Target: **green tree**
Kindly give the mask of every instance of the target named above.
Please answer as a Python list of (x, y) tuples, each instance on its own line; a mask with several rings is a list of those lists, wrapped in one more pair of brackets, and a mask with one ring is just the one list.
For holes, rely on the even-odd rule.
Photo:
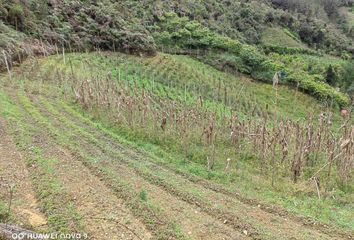
[(342, 89), (342, 90), (347, 92), (351, 95), (354, 96), (354, 70), (353, 72), (354, 66), (354, 61), (348, 61), (344, 66), (343, 71), (344, 69), (342, 76), (341, 74), (340, 82), (340, 86)]
[(16, 29), (20, 30), (22, 31), (23, 29), (25, 17), (24, 14), (24, 7), (19, 4), (15, 4), (11, 6), (9, 10), (8, 15), (9, 20), (12, 24), (12, 25), (16, 27)]
[(329, 65), (328, 69), (327, 67), (326, 77), (326, 81), (329, 85), (334, 86), (337, 84), (337, 76), (332, 65)]

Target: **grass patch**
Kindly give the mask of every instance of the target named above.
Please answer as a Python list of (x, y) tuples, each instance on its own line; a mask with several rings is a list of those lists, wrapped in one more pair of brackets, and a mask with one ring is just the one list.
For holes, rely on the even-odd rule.
[(0, 201), (0, 222), (4, 222), (8, 220), (9, 215), (8, 208), (8, 203), (1, 200)]
[[(36, 146), (36, 143), (32, 141), (39, 135), (45, 134), (41, 128), (37, 128), (28, 121), (25, 110), (15, 105), (4, 93), (0, 93), (1, 98), (0, 102), (3, 107), (2, 110), (2, 115), (7, 119), (10, 124), (10, 129), (15, 137), (14, 139), (19, 148), (25, 152), (26, 152), (26, 159), (30, 174), (34, 187), (35, 192), (39, 200), (40, 206), (45, 214), (47, 215), (49, 227), (48, 231), (57, 231), (63, 233), (68, 233), (82, 230), (81, 218), (72, 204), (61, 183), (57, 178), (55, 169), (58, 162), (55, 158), (46, 158), (40, 146)], [(19, 94), (19, 98), (22, 104), (27, 111), (38, 117), (37, 113), (32, 107), (25, 96), (23, 94)]]
[(139, 191), (139, 196), (140, 200), (144, 201), (145, 203), (147, 201), (148, 197), (147, 191), (145, 189), (141, 189), (140, 193)]
[(262, 37), (261, 42), (266, 45), (273, 45), (292, 48), (301, 48), (308, 49), (308, 47), (299, 40), (299, 38), (287, 29), (283, 29), (279, 27), (268, 27), (263, 33)]

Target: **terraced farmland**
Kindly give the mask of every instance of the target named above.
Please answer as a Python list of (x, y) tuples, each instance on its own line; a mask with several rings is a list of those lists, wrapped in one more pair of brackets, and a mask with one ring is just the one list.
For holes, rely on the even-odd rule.
[[(191, 147), (188, 140), (200, 138), (191, 134), (176, 138), (179, 128), (174, 129), (169, 121), (164, 125), (164, 112), (173, 109), (187, 110), (197, 119), (200, 112), (214, 112), (218, 120), (236, 113), (245, 120), (252, 110), (253, 117), (260, 120), (266, 111), (271, 119), (287, 118), (295, 121), (305, 121), (310, 111), (314, 115), (326, 110), (313, 99), (299, 92), (283, 87), (276, 92), (269, 86), (262, 87), (243, 76), (235, 77), (215, 70), (188, 57), (159, 54), (153, 58), (139, 58), (121, 54), (101, 53), (67, 55), (65, 59), (61, 56), (30, 60), (15, 70), (11, 82), (5, 74), (1, 76), (0, 101), (0, 170), (1, 176), (8, 176), (7, 181), (12, 190), (12, 207), (9, 213), (2, 209), (0, 214), (10, 221), (40, 232), (74, 232), (87, 233), (90, 239), (311, 239), (350, 239), (353, 235), (352, 203), (348, 199), (340, 198), (342, 205), (330, 198), (323, 199), (322, 203), (316, 203), (317, 193), (312, 183), (308, 185), (301, 180), (295, 187), (288, 176), (278, 177), (279, 182), (270, 192), (270, 175), (256, 175), (258, 171), (250, 161), (255, 160), (229, 150), (228, 144), (215, 153), (215, 167), (210, 167), (201, 151), (211, 148), (198, 142)], [(326, 204), (333, 207), (338, 206), (338, 213), (326, 216), (306, 212), (307, 208), (303, 205), (294, 210), (286, 200), (281, 200), (290, 188), (299, 188), (310, 185), (308, 205), (314, 207)], [(1, 189), (1, 204), (6, 206), (8, 195), (7, 187)], [(113, 96), (124, 96), (122, 102), (131, 108), (115, 105)], [(238, 159), (229, 170), (227, 156)], [(334, 125), (341, 124), (339, 114), (333, 114)], [(301, 194), (293, 197), (295, 202), (301, 201)], [(296, 102), (302, 102), (292, 109), (288, 106)], [(103, 90), (96, 95), (94, 86)], [(223, 146), (221, 138), (214, 145)], [(200, 121), (193, 125), (196, 132)], [(113, 82), (118, 82), (117, 89)]]

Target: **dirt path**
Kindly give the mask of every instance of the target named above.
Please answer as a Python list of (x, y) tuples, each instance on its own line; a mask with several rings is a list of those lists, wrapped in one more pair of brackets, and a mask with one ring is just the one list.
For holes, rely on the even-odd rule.
[(2, 185), (0, 189), (1, 200), (8, 202), (9, 196), (9, 191), (8, 186), (4, 186), (4, 184), (14, 186), (12, 206), (12, 216), (16, 222), (20, 225), (37, 230), (41, 229), (45, 229), (47, 222), (46, 218), (40, 211), (26, 166), (24, 159), (20, 152), (16, 148), (16, 146), (11, 139), (6, 129), (6, 124), (4, 120), (0, 118), (0, 180)]

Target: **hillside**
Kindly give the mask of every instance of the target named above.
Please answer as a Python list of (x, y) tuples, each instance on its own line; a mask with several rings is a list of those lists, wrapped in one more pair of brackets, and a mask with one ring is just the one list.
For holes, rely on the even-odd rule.
[[(302, 90), (322, 100), (330, 102), (332, 98), (341, 109), (350, 105), (350, 99), (345, 94), (341, 94), (337, 89), (352, 96), (354, 87), (352, 81), (353, 54), (352, 49), (353, 39), (329, 21), (309, 15), (305, 24), (301, 12), (296, 19), (293, 13), (298, 6), (287, 7), (287, 12), (276, 4), (265, 1), (261, 3), (251, 2), (217, 3), (212, 1), (184, 3), (176, 3), (167, 1), (151, 3), (145, 0), (140, 4), (133, 1), (124, 1), (118, 4), (107, 0), (90, 4), (86, 2), (60, 2), (54, 1), (47, 5), (42, 3), (29, 4), (14, 1), (0, 3), (3, 14), (2, 27), (5, 37), (0, 46), (5, 52), (10, 65), (15, 64), (29, 55), (46, 55), (66, 51), (102, 49), (140, 54), (152, 55), (156, 53), (156, 47), (162, 51), (169, 52), (178, 50), (186, 54), (199, 55), (199, 59), (218, 68), (226, 65), (233, 71), (249, 74), (255, 79), (270, 82), (277, 71), (282, 73), (281, 83), (298, 87)], [(291, 63), (287, 59), (299, 54), (322, 57), (324, 65), (315, 66), (305, 58), (300, 71), (297, 62)], [(291, 38), (299, 43), (299, 46), (282, 46), (273, 42), (264, 43), (267, 33), (272, 29), (284, 29), (284, 31), (273, 32), (277, 41), (286, 42)], [(333, 54), (339, 60), (328, 62), (326, 54)], [(269, 53), (279, 53), (281, 58), (273, 59), (269, 58)], [(285, 25), (284, 15), (289, 16), (291, 24)], [(4, 57), (0, 65), (5, 68)], [(238, 12), (229, 12), (230, 9), (238, 9)], [(226, 17), (219, 17), (223, 10)], [(191, 3), (193, 8), (185, 9)], [(118, 9), (121, 14), (114, 14)], [(320, 28), (322, 32), (314, 32)], [(19, 35), (13, 33), (20, 30)], [(339, 8), (344, 3), (338, 3)], [(281, 62), (287, 61), (286, 66)], [(349, 1), (345, 6), (350, 6)], [(306, 5), (306, 9), (312, 7)]]
[(299, 0), (225, 1), (130, 1), (32, 1), (0, 1), (0, 239), (13, 239), (7, 231), (14, 226), (39, 233), (82, 234), (81, 239), (203, 239), (350, 239), (354, 237), (353, 201), (354, 197), (354, 124), (352, 113), (354, 94), (353, 38), (350, 28), (352, 1), (320, 0), (312, 2)]
[(288, 29), (284, 28), (283, 29), (278, 27), (268, 27), (264, 32), (261, 39), (261, 42), (263, 45), (278, 46), (286, 48), (300, 48), (307, 49), (308, 47), (306, 44), (302, 43), (299, 37), (291, 33)]
[[(27, 61), (13, 73), (12, 80), (3, 77), (1, 97), (2, 115), (8, 122), (5, 132), (14, 136), (14, 142), (25, 154), (23, 158), (13, 160), (26, 162), (28, 171), (27, 181), (32, 183), (38, 206), (48, 218), (47, 231), (85, 231), (95, 239), (102, 239), (99, 234), (107, 234), (106, 229), (125, 219), (128, 228), (110, 232), (112, 237), (119, 233), (134, 239), (134, 235), (165, 239), (218, 239), (229, 238), (274, 239), (292, 236), (296, 239), (307, 239), (307, 235), (318, 239), (340, 238), (351, 234), (340, 228), (353, 230), (351, 214), (352, 202), (351, 184), (342, 187), (336, 179), (343, 174), (338, 169), (333, 173), (334, 179), (323, 186), (321, 202), (317, 200), (316, 188), (307, 178), (315, 173), (325, 159), (321, 157), (311, 166), (306, 165), (296, 184), (292, 183), (290, 172), (292, 157), (277, 160), (277, 173), (272, 175), (271, 169), (262, 169), (256, 153), (246, 139), (252, 135), (238, 136), (240, 142), (227, 143), (229, 129), (223, 122), (230, 118), (248, 131), (260, 125), (266, 114), (270, 125), (275, 118), (285, 117), (291, 120), (305, 121), (309, 114), (315, 116), (324, 110), (315, 100), (301, 93), (294, 96), (292, 91), (282, 86), (276, 93), (272, 88), (243, 77), (239, 78), (218, 71), (188, 57), (159, 54), (155, 57), (143, 58), (118, 54), (80, 54), (60, 55), (35, 61)], [(21, 223), (26, 221), (21, 212), (22, 200), (16, 199), (11, 220)], [(210, 144), (203, 126), (207, 126), (215, 120), (215, 137)], [(108, 210), (115, 204), (123, 205), (125, 216)], [(315, 212), (319, 206), (326, 209), (337, 208), (338, 212)], [(1, 168), (4, 175), (20, 167), (16, 165), (10, 168)], [(302, 102), (297, 109), (289, 108), (290, 102)], [(314, 225), (306, 225), (310, 219), (305, 216), (320, 220)], [(98, 231), (93, 227), (98, 220), (104, 225)], [(233, 151), (234, 144), (245, 149), (240, 153)], [(348, 171), (345, 182), (351, 183), (351, 175)], [(94, 188), (95, 192), (84, 186), (86, 182)], [(221, 84), (219, 93), (211, 90)], [(332, 116), (335, 122), (341, 122), (339, 116)], [(273, 136), (270, 128), (267, 139)], [(232, 114), (231, 109), (236, 109), (237, 115)], [(295, 209), (292, 201), (298, 202)], [(272, 204), (281, 204), (282, 209)], [(15, 193), (15, 199), (22, 196)]]

